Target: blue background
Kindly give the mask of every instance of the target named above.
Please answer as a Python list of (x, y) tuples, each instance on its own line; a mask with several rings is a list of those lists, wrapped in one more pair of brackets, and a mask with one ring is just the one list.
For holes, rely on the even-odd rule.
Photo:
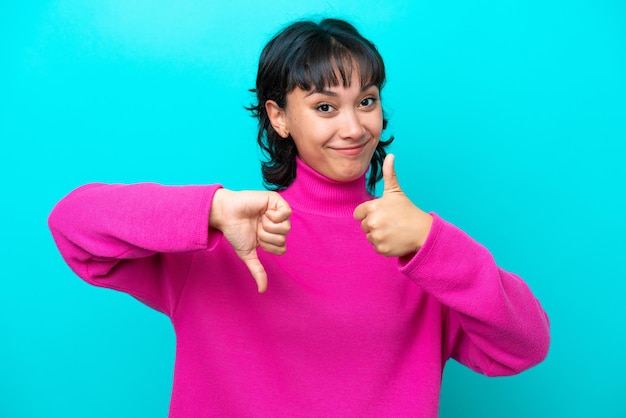
[(626, 5), (623, 0), (393, 1), (308, 1), (276, 0), (272, 2), (210, 1), (45, 0), (1, 3), (0, 8), (0, 171), (2, 182), (2, 301), (0, 305), (0, 417), (166, 417), (170, 393), (175, 342), (169, 320), (125, 295), (90, 287), (74, 276), (58, 255), (47, 228), (47, 216), (55, 202), (75, 187), (90, 181), (119, 182), (154, 181), (169, 184), (220, 182), (233, 189), (261, 188), (254, 122), (243, 109), (252, 99), (247, 90), (253, 86), (257, 59), (263, 45), (278, 28), (295, 18), (329, 16), (346, 17), (379, 46), (388, 68), (388, 83), (383, 93), (400, 182), (415, 203), (454, 222), (491, 249), (500, 265), (523, 276), (551, 316), (553, 341), (547, 361), (516, 377), (488, 379), (450, 361), (444, 374), (441, 417), (626, 417), (624, 294), (626, 290), (624, 200), (626, 120)]

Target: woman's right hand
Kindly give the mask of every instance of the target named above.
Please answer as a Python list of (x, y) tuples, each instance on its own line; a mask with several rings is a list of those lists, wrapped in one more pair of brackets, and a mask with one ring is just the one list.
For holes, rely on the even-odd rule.
[(284, 254), (286, 250), (286, 235), (291, 229), (289, 218), (292, 212), (287, 202), (277, 192), (257, 191), (234, 191), (226, 189), (218, 189), (214, 196), (209, 219), (209, 227), (220, 230), (233, 247), (240, 259), (245, 263), (257, 284), (259, 293), (263, 293), (267, 288), (267, 275), (263, 266), (258, 258), (256, 250), (259, 246), (269, 253), (280, 255)]

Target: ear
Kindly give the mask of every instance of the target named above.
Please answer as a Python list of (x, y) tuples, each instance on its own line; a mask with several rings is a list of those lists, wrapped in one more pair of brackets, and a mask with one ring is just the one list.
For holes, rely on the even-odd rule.
[(289, 132), (286, 122), (286, 117), (284, 109), (279, 106), (275, 101), (271, 100), (267, 100), (265, 103), (265, 108), (271, 124), (275, 131), (283, 138), (288, 138)]

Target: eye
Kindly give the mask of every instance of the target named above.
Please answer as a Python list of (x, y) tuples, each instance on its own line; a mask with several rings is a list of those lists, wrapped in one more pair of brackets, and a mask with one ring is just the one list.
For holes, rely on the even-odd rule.
[(373, 97), (368, 97), (361, 100), (360, 105), (362, 107), (371, 107), (375, 105), (377, 99)]
[(317, 106), (317, 110), (323, 113), (328, 113), (332, 111), (333, 109), (332, 105), (331, 105), (327, 103), (323, 103)]

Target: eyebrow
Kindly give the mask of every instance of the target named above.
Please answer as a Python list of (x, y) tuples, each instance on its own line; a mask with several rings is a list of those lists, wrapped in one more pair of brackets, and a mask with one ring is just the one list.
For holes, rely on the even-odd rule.
[[(337, 97), (338, 93), (325, 89), (313, 89), (305, 95), (305, 97), (312, 96), (310, 95), (317, 94), (321, 94), (333, 97)], [(364, 86), (361, 90), (361, 92), (363, 92), (371, 88), (372, 87), (377, 86), (373, 83)]]

